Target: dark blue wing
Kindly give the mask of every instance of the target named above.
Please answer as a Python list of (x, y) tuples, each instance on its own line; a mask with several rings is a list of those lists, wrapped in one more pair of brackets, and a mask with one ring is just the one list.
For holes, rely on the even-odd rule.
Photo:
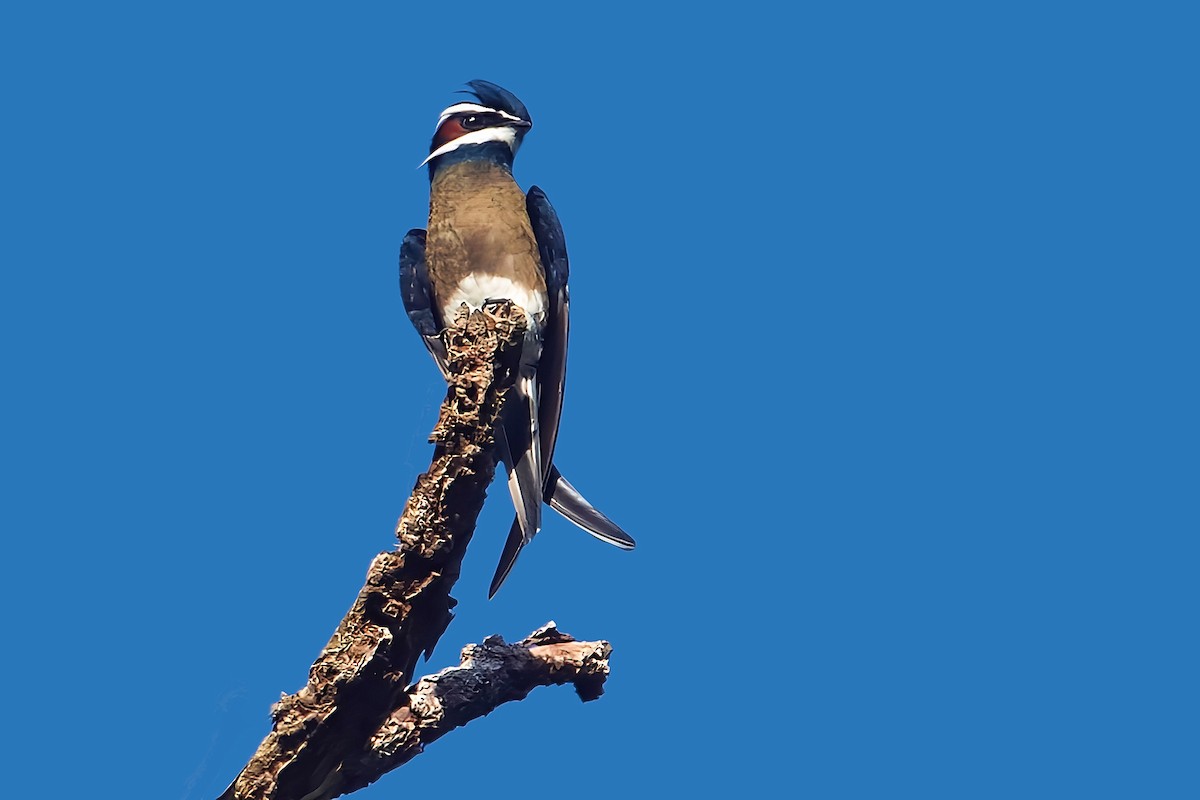
[[(556, 213), (543, 191), (535, 186), (529, 190), (526, 200), (527, 210), (537, 242), (546, 282), (549, 300), (541, 357), (538, 366), (539, 400), (539, 418), (542, 462), (544, 466), (544, 501), (561, 514), (597, 538), (624, 549), (632, 549), (635, 541), (618, 526), (596, 509), (564, 479), (553, 465), (553, 455), (557, 439), (565, 386), (567, 349), (569, 334), (569, 265), (563, 231)], [(494, 596), (511, 570), (526, 542), (518, 520), (514, 519), (489, 591), (489, 598)]]
[(445, 377), (447, 356), (440, 334), (444, 326), (433, 298), (425, 261), (426, 232), (422, 229), (412, 229), (403, 239), (399, 261), (401, 294), (407, 314)]
[(542, 352), (538, 364), (539, 402), (539, 423), (541, 438), (541, 453), (544, 470), (543, 483), (549, 473), (558, 434), (565, 386), (567, 351), (569, 332), (569, 294), (568, 289), (569, 263), (561, 224), (550, 202), (539, 187), (534, 186), (529, 189), (526, 200), (527, 210), (537, 243), (546, 282), (549, 302), (544, 332)]

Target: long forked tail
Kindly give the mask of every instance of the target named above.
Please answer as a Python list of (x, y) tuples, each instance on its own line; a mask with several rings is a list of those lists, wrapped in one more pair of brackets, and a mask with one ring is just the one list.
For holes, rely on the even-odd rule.
[[(550, 466), (544, 496), (545, 502), (565, 517), (590, 534), (603, 541), (626, 550), (633, 550), (636, 544), (633, 538), (605, 515), (589, 503), (561, 474), (556, 467)], [(519, 518), (514, 518), (498, 565), (489, 589), (488, 599), (494, 597), (512, 569), (523, 548), (529, 542), (523, 536)]]
[(499, 563), (489, 588), (488, 599), (492, 599), (498, 591), (512, 569), (518, 557), (526, 542), (524, 541), (519, 519), (515, 517), (505, 543)]
[(540, 529), (543, 476), (537, 408), (538, 394), (536, 379), (532, 376), (521, 376), (514, 387), (505, 407), (501, 454), (508, 471), (508, 485), (515, 508), (522, 536), (521, 546), (528, 543)]
[(626, 550), (633, 550), (636, 544), (634, 539), (609, 518), (589, 503), (561, 474), (556, 467), (551, 466), (547, 480), (544, 496), (547, 503), (565, 517), (590, 534), (603, 541)]
[(538, 411), (539, 398), (536, 377), (522, 375), (512, 390), (504, 411), (504, 422), (497, 436), (499, 457), (505, 463), (508, 474), (508, 486), (516, 512), (489, 594), (489, 599), (494, 595), (512, 568), (523, 547), (530, 542), (540, 529), (543, 479), (543, 468)]

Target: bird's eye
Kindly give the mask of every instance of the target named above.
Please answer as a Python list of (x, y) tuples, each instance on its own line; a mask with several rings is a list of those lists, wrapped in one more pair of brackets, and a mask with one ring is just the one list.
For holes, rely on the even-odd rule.
[(464, 129), (469, 131), (482, 129), (486, 124), (483, 119), (477, 116), (468, 116), (461, 119), (460, 123)]

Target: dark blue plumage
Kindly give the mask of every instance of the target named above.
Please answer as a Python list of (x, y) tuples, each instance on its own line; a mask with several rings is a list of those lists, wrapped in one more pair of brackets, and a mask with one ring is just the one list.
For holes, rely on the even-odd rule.
[(524, 104), (512, 93), (493, 83), (483, 80), (475, 79), (465, 84), (471, 87), (471, 92), (484, 105), (516, 116), (532, 124), (532, 119)]

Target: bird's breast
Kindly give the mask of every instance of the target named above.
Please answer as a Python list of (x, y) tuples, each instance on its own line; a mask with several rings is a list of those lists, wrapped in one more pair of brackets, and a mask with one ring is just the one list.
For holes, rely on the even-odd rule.
[(439, 171), (432, 185), (426, 249), (427, 268), (434, 295), (444, 320), (450, 320), (462, 302), (479, 309), (486, 301), (506, 299), (520, 305), (530, 318), (531, 327), (540, 326), (548, 304), (545, 281), (536, 242), (525, 206), (525, 197), (508, 172), (490, 163), (463, 162)]

